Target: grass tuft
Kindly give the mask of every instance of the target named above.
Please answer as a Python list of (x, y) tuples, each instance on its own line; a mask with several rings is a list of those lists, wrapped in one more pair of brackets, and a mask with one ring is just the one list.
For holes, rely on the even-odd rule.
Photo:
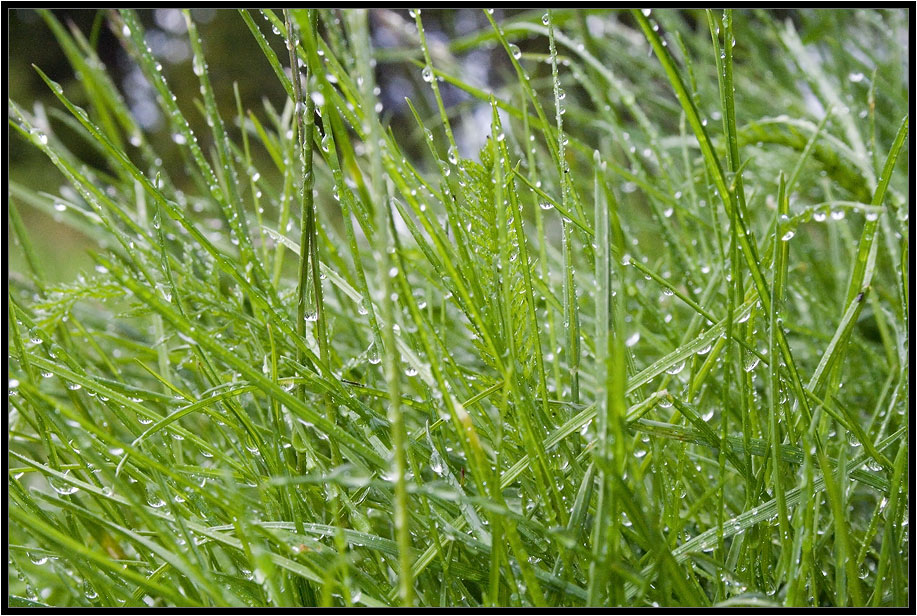
[[(759, 11), (638, 10), (434, 11), (269, 9), (226, 13), (251, 44), (274, 93), (248, 101), (243, 76), (191, 11), (180, 12), (190, 65), (166, 67), (152, 49), (147, 14), (129, 9), (98, 13), (155, 99), (163, 130), (144, 128), (96, 51), (99, 31), (87, 35), (47, 10), (37, 12), (79, 80), (57, 83), (35, 65), (52, 103), (8, 99), (11, 148), (35, 150), (61, 189), (50, 192), (17, 166), (9, 175), (8, 358), (8, 605), (13, 606), (907, 606), (908, 596), (909, 218), (907, 49), (894, 45), (908, 26), (905, 10)], [(35, 224), (43, 216), (86, 243), (92, 264), (70, 277), (59, 275), (62, 260)], [(193, 94), (180, 87), (182, 70), (193, 75)]]

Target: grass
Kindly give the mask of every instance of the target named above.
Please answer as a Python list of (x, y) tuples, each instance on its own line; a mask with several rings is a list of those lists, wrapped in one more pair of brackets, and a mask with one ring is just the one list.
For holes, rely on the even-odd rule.
[[(107, 12), (108, 24), (153, 89), (171, 140), (166, 152), (141, 128), (85, 35), (40, 12), (81, 81), (61, 87), (35, 67), (58, 101), (54, 111), (10, 99), (11, 144), (41, 150), (69, 187), (56, 195), (34, 189), (23, 174), (10, 173), (8, 222), (15, 245), (8, 275), (8, 604), (12, 606), (463, 606), (906, 606), (909, 594), (909, 255), (907, 50), (894, 46), (908, 19), (902, 10), (804, 11), (780, 18), (767, 11), (485, 11), (466, 34), (444, 41), (431, 35), (444, 14), (382, 12), (372, 19), (402, 20), (407, 38), (394, 47), (375, 47), (367, 11), (239, 11), (239, 24), (253, 36), (286, 96), (282, 103), (217, 100), (213, 65), (232, 75), (232, 58), (210, 57), (190, 13), (183, 14), (200, 98), (175, 97), (135, 11)], [(92, 241), (95, 267), (66, 282), (53, 280), (23, 212), (42, 211)], [(415, 80), (398, 130), (378, 97), (388, 69), (408, 66)], [(484, 51), (494, 58), (491, 86), (465, 73), (469, 56)], [(75, 139), (90, 145), (98, 160), (89, 165), (67, 147)]]

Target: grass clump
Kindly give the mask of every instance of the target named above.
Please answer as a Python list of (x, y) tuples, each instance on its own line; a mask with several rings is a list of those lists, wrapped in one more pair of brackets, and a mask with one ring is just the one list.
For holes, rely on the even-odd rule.
[[(151, 88), (171, 141), (166, 152), (138, 122), (85, 35), (40, 12), (81, 80), (64, 88), (35, 67), (58, 101), (52, 113), (13, 98), (7, 104), (13, 147), (41, 150), (67, 185), (57, 195), (34, 189), (23, 175), (10, 176), (8, 217), (17, 263), (8, 270), (8, 576), (10, 605), (135, 606), (261, 606), (906, 605), (909, 589), (908, 467), (909, 281), (907, 50), (893, 46), (908, 21), (906, 11), (556, 11), (482, 12), (444, 43), (445, 13), (309, 10), (238, 12), (240, 28), (254, 38), (283, 96), (254, 105), (235, 90), (230, 106), (215, 94), (216, 64), (231, 75), (233, 58), (211, 57), (190, 12), (182, 14), (200, 96), (176, 97), (134, 10), (105, 13), (108, 25)], [(93, 244), (94, 268), (65, 283), (51, 279), (23, 212), (46, 211)], [(407, 101), (383, 105), (379, 94), (399, 67), (414, 80)], [(74, 154), (72, 143), (90, 144), (93, 163)], [(492, 63), (489, 78), (471, 70), (483, 57)]]

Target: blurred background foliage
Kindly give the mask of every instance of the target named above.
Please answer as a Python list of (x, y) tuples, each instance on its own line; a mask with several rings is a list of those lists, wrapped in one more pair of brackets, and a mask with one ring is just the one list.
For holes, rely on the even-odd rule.
[[(881, 86), (900, 86), (903, 91), (875, 100), (877, 116), (904, 113), (886, 101), (906, 99), (908, 84), (907, 11), (786, 10), (736, 11), (736, 29), (746, 36), (768, 37), (766, 27), (755, 27), (765, 13), (769, 22), (791, 20), (804, 43), (816, 43), (826, 62), (849, 62), (849, 41), (838, 40), (836, 32), (852, 32), (861, 36), (854, 46), (886, 46), (885, 56), (903, 60), (889, 63), (895, 74), (884, 72)], [(65, 94), (79, 106), (87, 103), (78, 79), (44, 19), (33, 9), (15, 9), (8, 12), (8, 79), (10, 99), (45, 116), (62, 142), (91, 167), (105, 164), (90, 144), (77, 138), (61, 120), (56, 99), (32, 68), (33, 64), (63, 86)], [(191, 11), (204, 42), (216, 98), (233, 137), (238, 137), (233, 88), (237, 85), (244, 109), (264, 120), (269, 107), (280, 113), (286, 101), (281, 86), (236, 10), (203, 8)], [(431, 91), (423, 82), (417, 60), (423, 60), (408, 10), (372, 9), (369, 22), (377, 61), (376, 76), (384, 118), (401, 139), (404, 151), (424, 157), (423, 139), (404, 99), (408, 96), (426, 121), (437, 116)], [(184, 161), (171, 141), (151, 87), (115, 37), (107, 9), (58, 9), (51, 11), (62, 24), (81, 33), (93, 45), (162, 160), (163, 168), (182, 186)], [(511, 65), (502, 48), (490, 40), (475, 40), (492, 31), (481, 9), (424, 10), (425, 30), (435, 62), (485, 91), (499, 91), (501, 84), (514, 82)], [(184, 19), (177, 8), (138, 10), (147, 34), (147, 43), (163, 65), (163, 72), (197, 135), (208, 136), (202, 113), (194, 112), (200, 89), (191, 65), (191, 52)], [(642, 37), (627, 11), (561, 10), (555, 14), (558, 26), (566, 24), (583, 33), (583, 46), (592, 51), (598, 38), (613, 33), (626, 44), (630, 30), (632, 46), (623, 48), (613, 67), (629, 82), (639, 81), (643, 66), (656, 60), (647, 54)], [(66, 281), (91, 264), (85, 250), (91, 246), (80, 234), (34, 208), (20, 207), (51, 280)], [(442, 81), (439, 88), (453, 120), (461, 155), (475, 157), (489, 130), (490, 109), (463, 91)], [(43, 154), (10, 131), (8, 179), (54, 195), (62, 191), (64, 179)], [(708, 26), (702, 10), (667, 11), (672, 22), (702, 33)], [(546, 54), (548, 40), (531, 32), (515, 40), (523, 54)], [(564, 123), (567, 130), (588, 142), (592, 117), (571, 113)], [(494, 16), (500, 23), (542, 14), (542, 10), (496, 9)], [(773, 101), (774, 112), (818, 116), (819, 109), (792, 109), (798, 100)], [(542, 62), (533, 73), (534, 82), (550, 93), (550, 64)], [(674, 108), (653, 115), (654, 120), (667, 117), (672, 125), (660, 128), (660, 134), (677, 133), (678, 115)], [(256, 147), (252, 153), (255, 168), (272, 170), (266, 152)], [(890, 143), (894, 122), (879, 125), (878, 143)], [(15, 246), (8, 248), (9, 271), (16, 272), (22, 258)], [(848, 97), (864, 99), (865, 85), (852, 78)], [(588, 101), (588, 95), (571, 82), (570, 99)], [(699, 79), (699, 92), (715, 91), (716, 81)], [(745, 101), (742, 91), (737, 93), (737, 113), (741, 126)], [(624, 127), (633, 122), (624, 111), (610, 110)], [(271, 40), (281, 59), (287, 55), (278, 36)], [(759, 66), (758, 59), (744, 58), (738, 48), (735, 60)], [(703, 62), (710, 49), (696, 49), (695, 60)], [(343, 36), (342, 32), (326, 32), (331, 24), (325, 24), (325, 36)], [(771, 69), (778, 74), (785, 69), (775, 62)], [(809, 91), (809, 103), (821, 106)], [(748, 105), (760, 109), (760, 100)]]

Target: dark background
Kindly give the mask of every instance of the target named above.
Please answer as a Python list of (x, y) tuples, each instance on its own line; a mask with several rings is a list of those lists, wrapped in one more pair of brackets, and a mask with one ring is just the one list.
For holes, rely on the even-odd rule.
[[(217, 102), (232, 137), (236, 139), (233, 83), (237, 83), (243, 106), (263, 119), (265, 100), (281, 111), (286, 95), (264, 56), (236, 9), (192, 9), (191, 13), (200, 34)], [(63, 86), (65, 94), (79, 106), (87, 103), (73, 70), (44, 19), (33, 9), (13, 9), (7, 12), (8, 97), (30, 112), (43, 107), (45, 112), (62, 107), (33, 68), (33, 64)], [(378, 59), (377, 78), (384, 107), (383, 118), (399, 135), (417, 133), (416, 123), (403, 99), (409, 95), (424, 115), (436, 113), (428, 85), (422, 82), (419, 69), (408, 61), (412, 58), (422, 59), (417, 46), (405, 41), (405, 33), (415, 28), (407, 10), (371, 10), (369, 22)], [(78, 29), (93, 46), (153, 145), (174, 177), (181, 178), (182, 158), (168, 155), (175, 152), (151, 89), (110, 29), (107, 9), (56, 9), (51, 11), (64, 27)], [(177, 8), (137, 10), (145, 30), (147, 42), (163, 66), (163, 73), (197, 136), (208, 135), (207, 127), (191, 101), (200, 98), (198, 81), (192, 70), (191, 51), (183, 16)], [(50, 279), (65, 281), (90, 263), (85, 251), (89, 244), (78, 234), (32, 207), (20, 206), (19, 211), (32, 234), (36, 249), (46, 262)], [(8, 178), (36, 190), (57, 194), (65, 180), (42, 153), (9, 128)], [(425, 30), (430, 46), (490, 26), (479, 9), (423, 11)], [(51, 117), (55, 133), (74, 154), (91, 166), (102, 163), (96, 151)], [(488, 86), (509, 63), (501, 48), (477, 52), (476, 63)], [(444, 82), (439, 86), (447, 107), (469, 102), (468, 95)], [(268, 36), (284, 66), (288, 55), (277, 37)], [(257, 159), (267, 155), (258, 147), (252, 149), (256, 168), (272, 167)], [(11, 272), (21, 256), (16, 246), (8, 250)], [(520, 12), (497, 9), (494, 17), (498, 19)], [(417, 134), (412, 147), (424, 147)], [(253, 15), (257, 23), (261, 18), (256, 11)], [(264, 21), (259, 24), (267, 32)]]

